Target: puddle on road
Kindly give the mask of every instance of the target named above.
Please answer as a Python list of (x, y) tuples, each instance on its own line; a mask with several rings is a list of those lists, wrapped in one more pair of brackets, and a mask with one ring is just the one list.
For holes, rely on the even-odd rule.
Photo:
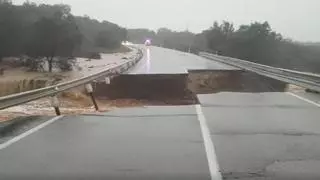
[(194, 71), (189, 71), (189, 74), (185, 74), (139, 75), (122, 75), (112, 79), (110, 86), (102, 82), (95, 84), (94, 95), (99, 99), (104, 100), (127, 99), (133, 99), (140, 100), (151, 103), (147, 105), (159, 104), (168, 105), (186, 105), (199, 103), (195, 94), (204, 94), (224, 92), (245, 92), (249, 93), (268, 92), (283, 92), (287, 90), (288, 84), (280, 81), (258, 75), (257, 74), (240, 70), (199, 70)]

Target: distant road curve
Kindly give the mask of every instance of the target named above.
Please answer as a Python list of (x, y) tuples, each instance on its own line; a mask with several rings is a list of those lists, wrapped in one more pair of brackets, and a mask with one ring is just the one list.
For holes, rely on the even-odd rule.
[(188, 70), (218, 70), (222, 69), (224, 70), (237, 69), (234, 67), (230, 66), (200, 57), (196, 55), (179, 51), (152, 46), (137, 45), (144, 49), (144, 56), (140, 62), (131, 70), (129, 74), (182, 74), (187, 73)]

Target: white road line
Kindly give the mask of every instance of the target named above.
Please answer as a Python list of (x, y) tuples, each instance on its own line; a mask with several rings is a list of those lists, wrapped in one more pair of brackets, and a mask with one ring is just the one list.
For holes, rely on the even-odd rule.
[(206, 118), (205, 118), (201, 108), (201, 105), (196, 105), (196, 110), (198, 117), (199, 122), (200, 120), (200, 126), (202, 134), (204, 140), (204, 144), (206, 152), (209, 168), (210, 173), (211, 177), (211, 180), (221, 180), (222, 178), (221, 174), (219, 170), (219, 166), (217, 160), (217, 158), (212, 140), (211, 139), (210, 132), (207, 123)]
[[(146, 55), (145, 59), (146, 57), (144, 64), (140, 65), (142, 66), (136, 71), (139, 72), (147, 72), (148, 74), (150, 67), (150, 62), (151, 60), (150, 55), (150, 51), (149, 47), (146, 51), (147, 55), (146, 53), (145, 57)], [(142, 59), (140, 62), (141, 62), (144, 60)]]
[(25, 132), (9, 140), (2, 144), (0, 144), (0, 150), (4, 149), (13, 144), (24, 138), (33, 133), (41, 129), (58, 120), (59, 119), (60, 119), (64, 116), (59, 116), (52, 118), (52, 119), (45, 122)]
[(141, 67), (136, 71), (139, 72), (146, 72), (144, 70), (147, 65), (145, 62), (142, 66), (141, 64)]
[(320, 104), (317, 103), (306, 98), (300, 96), (296, 94), (289, 92), (286, 93), (297, 98), (301, 100), (305, 101), (318, 107), (320, 107)]

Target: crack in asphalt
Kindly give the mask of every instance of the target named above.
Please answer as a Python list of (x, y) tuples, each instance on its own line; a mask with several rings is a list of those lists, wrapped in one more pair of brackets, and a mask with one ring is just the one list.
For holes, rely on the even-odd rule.
[(216, 132), (211, 134), (212, 135), (224, 135), (229, 136), (246, 135), (273, 135), (290, 136), (320, 136), (320, 134), (316, 133), (304, 132)]
[(145, 115), (113, 115), (97, 114), (84, 114), (80, 116), (95, 116), (112, 117), (127, 118), (144, 117), (182, 117), (180, 116), (185, 117), (195, 117), (198, 115), (196, 114), (161, 114)]
[(265, 172), (266, 171), (257, 171), (255, 172), (223, 172), (222, 174), (225, 180), (234, 179), (239, 179), (256, 178), (265, 177), (267, 176)]
[(204, 107), (208, 107), (225, 108), (239, 108), (243, 109), (250, 108), (267, 108), (284, 109), (315, 109), (319, 109), (319, 108), (311, 106), (292, 105), (246, 105), (242, 104), (236, 105), (230, 105), (212, 104), (203, 104), (200, 106)]

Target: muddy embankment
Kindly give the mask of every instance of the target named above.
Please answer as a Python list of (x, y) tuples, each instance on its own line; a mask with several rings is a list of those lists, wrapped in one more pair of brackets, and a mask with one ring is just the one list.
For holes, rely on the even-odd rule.
[[(141, 75), (121, 75), (112, 79), (111, 84), (106, 84), (103, 82), (94, 83), (94, 95), (100, 100), (104, 102), (110, 100), (127, 99), (136, 100), (153, 104), (168, 104), (172, 105), (187, 104), (193, 104), (198, 103), (196, 96), (196, 94), (201, 94), (216, 93), (225, 91), (230, 92), (282, 92), (287, 90), (288, 84), (269, 78), (258, 75), (254, 73), (238, 70), (200, 70), (198, 71), (191, 71), (187, 74), (163, 74)], [(0, 96), (27, 91), (44, 87), (54, 84), (61, 79), (45, 78), (39, 78), (35, 79), (28, 79), (8, 81), (0, 81)]]
[[(100, 111), (109, 111), (115, 108), (152, 105), (189, 105), (198, 103), (197, 94), (204, 94), (224, 92), (241, 92), (248, 93), (271, 92), (280, 92), (287, 91), (289, 86), (288, 84), (252, 73), (238, 70), (207, 70), (205, 71), (191, 71), (187, 74), (165, 74), (143, 75), (121, 75), (112, 79), (110, 84), (106, 84), (102, 82), (93, 83), (94, 93), (99, 106)], [(59, 94), (60, 105), (60, 109), (63, 114), (73, 114), (92, 113), (95, 111), (90, 97), (86, 94), (83, 85), (81, 87)], [(46, 98), (31, 102), (9, 109), (0, 112), (0, 121), (11, 119), (18, 116), (43, 115), (54, 115), (54, 111), (50, 104), (50, 98)], [(40, 79), (36, 80), (27, 80), (17, 81), (11, 84), (0, 84), (2, 90), (1, 94), (10, 94), (42, 87), (54, 83), (50, 80), (46, 79)]]
[(169, 75), (164, 74), (160, 75), (123, 75), (116, 77), (112, 80), (110, 86), (102, 82), (96, 83), (94, 87), (94, 95), (99, 99), (106, 100), (127, 99), (138, 100), (142, 102), (146, 102), (147, 104), (164, 105), (168, 104), (172, 105), (187, 104), (193, 104), (196, 102), (196, 98), (194, 97), (193, 93), (188, 90), (186, 84), (188, 78), (188, 74), (179, 74)]
[(188, 89), (194, 93), (199, 94), (204, 94), (224, 92), (241, 92), (248, 93), (271, 92), (282, 92), (287, 90), (288, 84), (280, 81), (259, 75), (254, 73), (241, 70), (218, 70), (210, 71), (190, 71), (188, 78)]
[(11, 80), (5, 81), (0, 81), (0, 96), (4, 96), (17, 93), (23, 92), (40, 88), (46, 87), (47, 85), (52, 83), (52, 81), (51, 80), (43, 79), (23, 79), (21, 80), (15, 80), (9, 81)]

